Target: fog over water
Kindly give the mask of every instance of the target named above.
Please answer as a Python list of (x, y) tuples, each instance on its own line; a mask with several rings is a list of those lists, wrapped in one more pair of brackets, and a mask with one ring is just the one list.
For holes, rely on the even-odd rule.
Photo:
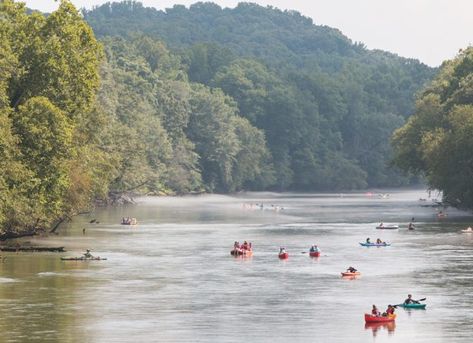
[[(0, 265), (0, 328), (5, 342), (45, 341), (70, 342), (234, 342), (238, 341), (259, 342), (470, 342), (473, 327), (472, 290), (473, 235), (459, 232), (473, 221), (469, 213), (447, 209), (447, 218), (439, 220), (432, 204), (423, 190), (385, 191), (380, 192), (340, 194), (308, 194), (244, 193), (233, 196), (212, 195), (169, 198), (141, 198), (136, 206), (98, 210), (90, 215), (77, 217), (58, 236), (30, 239), (33, 244), (66, 246), (67, 253), (17, 253), (1, 254), (7, 257)], [(363, 315), (375, 303), (382, 311), (390, 304), (401, 303), (409, 292), (416, 298), (427, 298), (427, 310), (398, 310), (395, 325), (365, 326)], [(229, 253), (235, 240), (253, 242), (254, 250), (253, 258), (233, 258)], [(59, 256), (79, 256), (88, 247), (94, 255), (108, 257), (108, 261), (60, 262)], [(393, 243), (390, 247), (368, 248), (358, 245), (368, 237)], [(351, 264), (363, 274), (354, 280), (341, 279), (340, 275)], [(375, 230), (379, 221), (401, 225), (400, 230)], [(313, 243), (322, 249), (322, 256), (314, 260), (306, 254)], [(126, 216), (138, 218), (138, 226), (120, 226), (120, 219)], [(285, 246), (291, 256), (285, 261), (278, 260), (277, 253), (280, 246)], [(405, 228), (413, 216), (417, 230), (409, 231)], [(97, 219), (100, 224), (89, 224), (90, 219)]]

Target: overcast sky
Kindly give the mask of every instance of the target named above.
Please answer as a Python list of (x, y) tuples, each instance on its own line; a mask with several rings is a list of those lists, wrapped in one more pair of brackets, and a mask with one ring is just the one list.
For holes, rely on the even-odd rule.
[[(281, 9), (294, 9), (311, 18), (319, 25), (326, 25), (340, 29), (347, 36), (354, 41), (364, 42), (369, 49), (381, 49), (390, 51), (405, 57), (412, 57), (432, 66), (438, 66), (443, 60), (453, 58), (459, 50), (473, 44), (473, 0), (265, 0), (254, 0), (250, 2), (277, 7)], [(187, 6), (198, 1), (178, 0), (143, 0), (144, 5), (163, 9), (171, 7), (175, 4), (183, 4)], [(26, 0), (28, 7), (50, 12), (58, 6), (54, 0)], [(87, 8), (107, 2), (106, 0), (71, 0), (79, 8)], [(213, 0), (222, 7), (235, 7), (239, 0)]]

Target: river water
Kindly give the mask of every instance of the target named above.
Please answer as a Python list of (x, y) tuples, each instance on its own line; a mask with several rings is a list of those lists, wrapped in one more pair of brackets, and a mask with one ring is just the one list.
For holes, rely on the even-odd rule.
[[(8, 253), (0, 267), (0, 342), (345, 342), (470, 342), (473, 328), (473, 235), (460, 233), (473, 219), (468, 213), (447, 209), (448, 218), (439, 220), (430, 200), (422, 202), (417, 199), (427, 196), (423, 190), (391, 191), (388, 198), (366, 193), (334, 194), (294, 194), (246, 193), (235, 196), (208, 196), (164, 198), (141, 198), (136, 206), (98, 210), (89, 215), (77, 217), (56, 236), (28, 239), (34, 244), (66, 247), (68, 253)], [(398, 310), (395, 325), (365, 326), (363, 315), (374, 303), (383, 311), (387, 305), (403, 302), (409, 292), (416, 298), (426, 298), (427, 310)], [(229, 253), (235, 240), (253, 242), (254, 254), (253, 258), (232, 258)], [(107, 257), (107, 261), (83, 262), (60, 261), (59, 256), (79, 256), (87, 247), (95, 255)], [(358, 245), (368, 237), (373, 241), (378, 237), (393, 244), (389, 247), (368, 248)], [(361, 277), (352, 281), (339, 276), (350, 264), (362, 272)], [(376, 230), (374, 226), (380, 221), (402, 225), (400, 230)], [(118, 225), (123, 216), (137, 217), (140, 224), (134, 227)], [(322, 256), (316, 259), (308, 257), (307, 251), (314, 242), (322, 249)], [(277, 256), (279, 246), (285, 246), (291, 255), (287, 261), (280, 261)], [(408, 231), (405, 226), (415, 216), (416, 230)], [(249, 204), (264, 204), (263, 210)], [(99, 224), (89, 224), (90, 219), (97, 219)]]

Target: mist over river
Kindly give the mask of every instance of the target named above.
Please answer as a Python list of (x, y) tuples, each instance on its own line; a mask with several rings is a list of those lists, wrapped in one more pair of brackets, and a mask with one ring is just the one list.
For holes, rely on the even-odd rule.
[[(65, 246), (67, 253), (1, 253), (6, 259), (0, 265), (0, 342), (470, 342), (473, 328), (473, 234), (460, 233), (461, 229), (473, 224), (471, 213), (447, 209), (448, 218), (438, 219), (432, 203), (423, 190), (382, 191), (384, 198), (377, 193), (311, 194), (242, 193), (232, 196), (208, 195), (189, 197), (166, 197), (140, 198), (137, 205), (117, 208), (98, 209), (89, 215), (77, 217), (59, 230), (59, 235), (26, 239), (35, 245)], [(398, 307), (395, 325), (365, 326), (363, 315), (375, 303), (383, 312), (389, 304), (401, 304), (409, 292), (417, 299), (426, 297), (427, 310), (405, 310)], [(254, 254), (252, 258), (235, 258), (229, 255), (234, 241), (253, 242)], [(83, 262), (61, 261), (60, 256), (80, 256), (86, 249), (109, 260)], [(358, 245), (369, 237), (374, 241), (378, 238), (391, 243), (390, 247), (368, 248)], [(355, 266), (363, 275), (354, 280), (343, 279), (339, 274), (349, 266)], [(320, 258), (309, 258), (307, 251), (312, 244), (317, 244), (323, 252)], [(376, 230), (375, 226), (380, 222), (400, 225), (400, 230)], [(137, 217), (138, 226), (120, 225), (121, 217)], [(279, 260), (277, 254), (280, 246), (285, 246), (290, 255), (288, 260)], [(408, 231), (406, 225), (415, 217), (416, 230)], [(264, 204), (262, 210), (254, 204)], [(97, 218), (98, 224), (88, 223)]]

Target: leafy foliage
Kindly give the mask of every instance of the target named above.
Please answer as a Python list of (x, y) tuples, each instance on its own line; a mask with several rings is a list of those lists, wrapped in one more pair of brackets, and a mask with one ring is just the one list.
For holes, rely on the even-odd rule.
[(454, 205), (466, 208), (473, 208), (473, 149), (473, 47), (460, 52), (454, 60), (445, 62), (439, 74), (421, 95), (417, 101), (415, 114), (410, 118), (404, 126), (396, 131), (393, 136), (393, 141), (395, 148), (395, 163), (407, 172), (425, 174), (430, 187), (443, 191), (444, 199)]

